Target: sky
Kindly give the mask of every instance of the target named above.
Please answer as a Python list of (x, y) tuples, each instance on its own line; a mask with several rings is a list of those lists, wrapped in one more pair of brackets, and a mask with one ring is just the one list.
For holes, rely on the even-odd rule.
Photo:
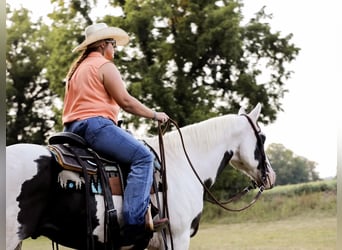
[(284, 112), (280, 113), (275, 123), (265, 126), (263, 130), (267, 137), (267, 143), (280, 143), (295, 153), (317, 163), (316, 169), (322, 178), (336, 176), (337, 160), (337, 136), (339, 115), (337, 86), (340, 79), (338, 65), (338, 57), (341, 58), (341, 49), (337, 46), (342, 44), (341, 28), (342, 21), (338, 17), (338, 10), (337, 1), (330, 0), (324, 1), (313, 0), (309, 1), (302, 1), (288, 0), (284, 1), (276, 0), (244, 0), (246, 13), (254, 13), (265, 4), (267, 13), (272, 13), (273, 17), (270, 23), (273, 30), (278, 31), (285, 35), (291, 33), (293, 34), (292, 42), (301, 50), (296, 60), (291, 64), (291, 68), (294, 72), (290, 80), (286, 81), (286, 86), (289, 91), (283, 99), (283, 106)]
[[(285, 96), (282, 102), (284, 111), (279, 114), (277, 119), (274, 123), (261, 127), (266, 136), (266, 147), (272, 143), (282, 144), (296, 155), (304, 157), (317, 163), (316, 170), (322, 178), (336, 176), (337, 160), (337, 134), (340, 109), (338, 109), (338, 91), (337, 87), (340, 79), (338, 65), (338, 58), (342, 58), (342, 52), (338, 45), (342, 45), (342, 21), (339, 17), (338, 0), (329, 0), (323, 1), (313, 0), (309, 1), (287, 0), (245, 0), (243, 11), (244, 17), (250, 17), (264, 6), (266, 6), (266, 13), (273, 14), (272, 18), (269, 22), (273, 32), (279, 31), (284, 36), (293, 33), (292, 41), (301, 50), (296, 60), (290, 64), (290, 68), (294, 73), (285, 85), (289, 92)], [(52, 8), (49, 1), (41, 1), (37, 9), (35, 2), (20, 0), (7, 0), (7, 3), (16, 8), (22, 6), (31, 10), (35, 16), (44, 16)], [(106, 15), (106, 11), (99, 9), (94, 15)]]

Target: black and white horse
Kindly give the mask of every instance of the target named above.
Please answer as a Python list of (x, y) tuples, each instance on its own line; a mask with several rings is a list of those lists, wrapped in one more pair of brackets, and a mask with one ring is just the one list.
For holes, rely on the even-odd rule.
[[(35, 238), (39, 236), (37, 229), (42, 222), (47, 209), (54, 209), (59, 219), (68, 223), (70, 238), (74, 245), (85, 240), (80, 232), (84, 232), (86, 222), (79, 219), (83, 216), (78, 217), (79, 211), (84, 210), (84, 195), (82, 191), (76, 195), (72, 193), (70, 198), (63, 196), (56, 202), (57, 197), (50, 191), (57, 185), (64, 184), (53, 180), (57, 178), (54, 169), (51, 165), (56, 164), (50, 152), (46, 146), (30, 144), (17, 144), (6, 147), (6, 250), (21, 249), (21, 241), (29, 237)], [(208, 181), (214, 183), (220, 166), (229, 160), (230, 164), (250, 177), (257, 185), (267, 189), (272, 188), (275, 182), (275, 174), (264, 152), (263, 144), (260, 139), (263, 135), (257, 124), (261, 108), (259, 104), (247, 115), (242, 109), (238, 114), (231, 114), (211, 119), (181, 128), (182, 133), (187, 153), (196, 171), (203, 182)], [(204, 189), (192, 170), (184, 153), (178, 131), (170, 131), (163, 136), (168, 187), (167, 194), (169, 210), (169, 217), (174, 249), (179, 250), (189, 249), (191, 235), (203, 209), (203, 199)], [(91, 214), (94, 225), (93, 233), (99, 249), (104, 240), (104, 203), (102, 195), (95, 195), (92, 204)], [(164, 249), (161, 233), (154, 233), (149, 245), (148, 249)], [(158, 136), (144, 139), (155, 151), (159, 152)], [(121, 212), (121, 197), (112, 196), (117, 209)], [(170, 238), (167, 236), (169, 246), (170, 250)], [(119, 213), (119, 222), (123, 219)], [(227, 159), (227, 151), (231, 157)]]

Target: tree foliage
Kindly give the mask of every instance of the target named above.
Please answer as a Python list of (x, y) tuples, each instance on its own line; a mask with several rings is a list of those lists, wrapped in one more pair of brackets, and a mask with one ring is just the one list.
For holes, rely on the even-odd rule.
[(54, 95), (52, 93), (49, 86), (49, 82), (45, 77), (46, 70), (44, 65), (48, 59), (49, 52), (45, 45), (44, 40), (48, 33), (48, 27), (41, 23), (41, 19), (36, 23), (31, 22), (28, 10), (23, 9), (12, 12), (8, 6), (7, 11), (8, 18), (7, 27), (6, 62), (7, 66), (6, 75), (6, 102), (7, 106), (6, 121), (6, 140), (8, 145), (19, 142), (25, 142), (40, 143), (44, 141), (46, 137), (53, 127), (55, 122), (51, 108)]
[[(71, 0), (67, 1), (51, 0), (54, 5), (54, 11), (48, 14), (51, 23), (48, 28), (42, 23), (37, 23), (31, 27), (35, 29), (30, 35), (36, 34), (37, 42), (31, 49), (36, 58), (30, 58), (31, 66), (39, 67), (35, 76), (48, 83), (48, 91), (51, 91), (62, 99), (64, 95), (64, 79), (70, 64), (78, 55), (70, 51), (84, 39), (83, 29), (92, 22), (103, 21), (109, 25), (121, 27), (127, 31), (131, 38), (129, 46), (119, 49), (115, 59), (130, 92), (148, 106), (165, 111), (182, 127), (218, 115), (235, 112), (242, 106), (249, 109), (259, 102), (263, 105), (261, 120), (266, 124), (275, 120), (277, 112), (281, 110), (281, 100), (286, 91), (284, 84), (291, 74), (287, 67), (297, 56), (299, 49), (291, 41), (292, 35), (283, 35), (279, 32), (272, 32), (270, 26), (267, 22), (271, 17), (262, 9), (250, 20), (245, 22), (242, 13), (243, 3), (238, 0), (221, 1), (209, 0), (202, 1), (192, 0), (145, 0), (141, 1), (129, 0), (108, 2), (121, 11), (94, 20), (90, 15), (91, 9), (98, 4), (96, 0)], [(125, 124), (133, 124), (136, 128), (147, 123), (149, 132), (156, 132), (154, 124), (148, 120), (124, 114)], [(54, 109), (57, 124), (56, 129), (61, 129), (60, 109)], [(11, 81), (18, 73), (13, 71), (9, 76)], [(13, 53), (14, 47), (9, 47), (8, 52)], [(9, 99), (8, 103), (13, 106), (13, 100)], [(13, 20), (15, 26), (20, 20)], [(27, 115), (33, 109), (26, 109)], [(43, 48), (41, 56), (39, 48)], [(12, 124), (8, 123), (9, 131)], [(16, 33), (20, 36), (25, 33)], [(52, 105), (47, 102), (46, 106)]]
[[(104, 19), (113, 25), (119, 25), (128, 30), (131, 36), (131, 48), (124, 49), (121, 62), (124, 66), (125, 78), (132, 93), (150, 106), (157, 107), (165, 111), (182, 126), (193, 123), (218, 115), (237, 111), (241, 104), (249, 109), (259, 102), (263, 104), (263, 115), (261, 119), (266, 123), (274, 121), (276, 117), (277, 112), (281, 110), (281, 99), (286, 91), (284, 84), (291, 74), (286, 68), (287, 64), (294, 60), (300, 50), (290, 42), (292, 35), (281, 36), (280, 32), (272, 32), (267, 20), (272, 17), (262, 9), (247, 24), (243, 25), (242, 5), (241, 1), (217, 1), (213, 0), (201, 1), (190, 0), (184, 1), (167, 0), (152, 1), (148, 0), (142, 1), (127, 0), (120, 4), (125, 18), (108, 16)], [(139, 121), (135, 118), (135, 125), (139, 125)]]
[[(242, 191), (245, 188), (251, 185), (252, 185), (250, 178), (242, 174), (241, 173), (241, 172), (229, 165), (227, 165), (223, 170), (222, 172), (218, 174), (216, 181), (215, 179), (215, 183), (210, 189), (210, 190), (215, 197), (216, 198), (221, 201), (225, 201)], [(206, 196), (209, 198), (211, 197)]]
[(306, 182), (319, 180), (319, 174), (315, 171), (316, 163), (307, 159), (304, 157), (295, 155), (291, 150), (287, 149), (281, 144), (270, 144), (266, 151), (268, 157), (274, 170), (277, 174), (277, 185), (294, 184)]
[[(263, 8), (249, 20), (245, 20), (242, 13), (243, 1), (237, 0), (143, 0), (139, 1), (133, 0), (107, 1), (118, 10), (111, 15), (95, 18), (90, 15), (91, 10), (98, 4), (98, 0), (50, 0), (55, 7), (48, 17), (51, 22), (48, 26), (41, 19), (32, 23), (28, 10), (23, 9), (12, 11), (7, 5), (7, 45), (6, 49), (7, 77), (6, 93), (7, 111), (7, 145), (22, 142), (44, 143), (49, 132), (62, 129), (61, 118), (61, 109), (54, 106), (55, 98), (63, 99), (64, 95), (65, 77), (69, 67), (79, 54), (71, 53), (72, 49), (84, 39), (84, 28), (94, 22), (105, 22), (109, 25), (121, 27), (129, 33), (131, 39), (129, 45), (123, 48), (119, 48), (115, 56), (115, 62), (119, 68), (130, 92), (148, 106), (167, 112), (181, 127), (218, 115), (237, 112), (241, 105), (250, 110), (258, 101), (263, 105), (261, 119), (264, 124), (273, 122), (282, 108), (282, 99), (287, 90), (284, 85), (292, 73), (287, 66), (295, 59), (300, 50), (291, 42), (292, 34), (284, 34), (272, 30), (268, 22), (273, 17)], [(267, 151), (278, 177), (277, 184), (296, 183), (318, 179), (318, 174), (314, 171), (315, 163), (295, 155), (281, 145), (276, 144), (269, 147)], [(249, 180), (232, 168), (227, 167), (219, 177), (214, 187), (216, 193), (224, 199), (249, 184)], [(125, 124), (132, 124), (137, 128), (143, 124), (147, 125), (149, 132), (156, 133), (155, 125), (151, 121), (124, 114)]]
[(47, 71), (47, 76), (50, 80), (52, 90), (62, 98), (64, 97), (65, 78), (72, 61), (75, 60), (78, 55), (76, 53), (72, 53), (72, 49), (84, 40), (84, 28), (94, 22), (89, 15), (91, 9), (94, 1), (85, 1), (77, 0), (65, 1), (51, 0), (55, 5), (53, 12), (48, 15), (52, 22), (50, 26), (51, 30), (46, 39), (46, 43), (50, 52), (51, 52), (50, 57), (46, 65)]

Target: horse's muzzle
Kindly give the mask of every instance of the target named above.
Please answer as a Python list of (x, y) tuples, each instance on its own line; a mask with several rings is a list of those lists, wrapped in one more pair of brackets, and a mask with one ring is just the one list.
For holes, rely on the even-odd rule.
[(266, 179), (264, 185), (265, 189), (271, 189), (275, 186), (276, 178), (276, 174), (273, 169), (272, 169), (270, 165), (268, 165), (267, 168), (266, 175)]

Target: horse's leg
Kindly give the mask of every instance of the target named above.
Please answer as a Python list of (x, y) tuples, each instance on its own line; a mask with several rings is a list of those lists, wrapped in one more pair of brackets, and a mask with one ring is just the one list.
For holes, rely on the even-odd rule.
[(178, 236), (179, 237), (175, 237), (174, 242), (174, 249), (184, 250), (188, 250), (190, 245), (190, 232), (186, 230), (183, 234)]
[(153, 237), (151, 239), (147, 248), (149, 250), (163, 250), (165, 249), (164, 244), (163, 238), (162, 237), (161, 232), (157, 233), (154, 233)]
[[(190, 231), (186, 230), (180, 234), (175, 233), (172, 235), (173, 243), (173, 249), (178, 250), (188, 250), (190, 245)], [(158, 235), (154, 235), (154, 236), (151, 240), (149, 245), (147, 249), (150, 250), (165, 250), (164, 243), (164, 242), (160, 234), (158, 232)], [(169, 248), (171, 248), (171, 244), (170, 239), (168, 234), (167, 237), (166, 235), (168, 243)]]

